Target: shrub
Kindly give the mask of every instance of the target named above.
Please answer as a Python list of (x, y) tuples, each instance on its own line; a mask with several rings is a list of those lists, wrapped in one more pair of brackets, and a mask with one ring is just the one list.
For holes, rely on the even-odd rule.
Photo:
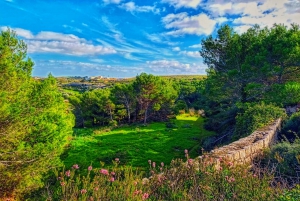
[(271, 104), (266, 104), (263, 102), (256, 104), (246, 104), (241, 106), (242, 112), (244, 109), (244, 112), (237, 115), (236, 118), (236, 126), (234, 134), (234, 138), (236, 139), (247, 136), (257, 129), (262, 127), (270, 123), (276, 119), (281, 117), (285, 117), (285, 113), (284, 110), (278, 107)]
[(292, 114), (288, 121), (285, 124), (282, 129), (281, 134), (285, 136), (287, 138), (292, 141), (296, 138), (299, 138), (300, 136), (300, 112), (295, 112), (297, 113)]
[(285, 191), (284, 194), (279, 197), (278, 201), (299, 201), (300, 199), (300, 185), (297, 185), (296, 187), (290, 190)]
[(115, 166), (109, 169), (94, 169), (90, 168), (86, 176), (81, 176), (77, 174), (76, 168), (64, 170), (57, 175), (57, 189), (50, 199), (64, 200), (66, 201), (70, 200), (74, 201), (79, 200), (130, 200), (134, 201), (145, 200), (168, 200), (172, 201), (183, 200), (240, 200), (276, 200), (281, 192), (279, 186), (272, 188), (269, 186), (273, 179), (272, 175), (260, 170), (258, 171), (253, 170), (251, 171), (245, 166), (233, 166), (233, 163), (220, 159), (220, 165), (217, 167), (205, 156), (190, 160), (187, 149), (185, 151), (187, 162), (180, 159), (172, 161), (169, 167), (165, 167), (164, 163), (158, 164), (149, 160), (149, 173), (143, 175), (138, 171), (134, 171), (129, 167), (117, 167), (117, 161)]
[(300, 167), (299, 163), (298, 158), (300, 155), (300, 141), (296, 140), (293, 144), (287, 141), (282, 142), (277, 144), (273, 146), (267, 156), (264, 160), (270, 163), (270, 162), (276, 165), (276, 171), (278, 175), (279, 176), (287, 179), (291, 178), (291, 179), (296, 177), (297, 175), (297, 171)]

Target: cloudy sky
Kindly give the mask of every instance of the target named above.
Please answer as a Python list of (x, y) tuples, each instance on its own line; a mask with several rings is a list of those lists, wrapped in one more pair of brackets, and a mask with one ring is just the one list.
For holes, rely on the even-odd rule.
[(300, 0), (166, 0), (154, 1), (144, 0), (5, 0), (0, 0), (0, 29), (4, 30), (8, 27), (14, 30), (28, 45), (28, 54), (35, 62), (33, 76), (47, 76), (51, 71), (54, 76), (63, 76), (86, 75), (91, 76), (100, 75), (112, 77), (132, 77), (143, 72), (151, 73), (156, 75), (179, 74), (205, 74), (205, 66), (198, 52), (201, 48), (201, 40), (211, 34), (214, 35), (219, 27), (225, 24), (231, 25), (237, 33), (241, 33), (255, 24), (271, 27), (275, 23), (283, 23), (287, 25), (291, 23), (300, 23)]

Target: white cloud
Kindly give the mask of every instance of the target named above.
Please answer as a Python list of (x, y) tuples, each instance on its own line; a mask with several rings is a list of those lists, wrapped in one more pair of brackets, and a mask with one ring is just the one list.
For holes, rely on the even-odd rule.
[(225, 18), (229, 21), (233, 21), (234, 29), (237, 33), (242, 33), (255, 24), (257, 24), (262, 27), (266, 26), (271, 27), (275, 23), (288, 25), (292, 23), (299, 23), (300, 15), (300, 0), (260, 0), (256, 1), (252, 0), (211, 0), (201, 4), (201, 7), (209, 12), (214, 19), (220, 22), (220, 20), (224, 22)]
[(25, 41), (27, 42), (28, 50), (29, 53), (40, 52), (56, 53), (70, 55), (82, 56), (83, 55), (94, 55), (113, 54), (117, 51), (113, 49), (108, 47), (103, 47), (103, 46), (84, 43), (78, 42), (53, 41), (28, 40), (30, 41)]
[[(15, 31), (18, 36), (28, 39), (32, 39), (34, 37), (32, 33), (28, 30), (23, 29), (19, 28), (14, 28), (13, 30)], [(7, 27), (0, 27), (0, 30), (5, 31), (9, 28)]]
[(168, 3), (176, 8), (186, 7), (187, 8), (192, 8), (196, 9), (200, 4), (202, 0), (165, 0), (161, 1), (164, 3)]
[(158, 9), (154, 6), (139, 6), (134, 3), (136, 2), (129, 1), (131, 2), (124, 3), (121, 5), (119, 7), (127, 11), (132, 12), (150, 12), (159, 13), (159, 9)]
[(177, 36), (188, 34), (203, 35), (208, 35), (212, 33), (217, 23), (217, 21), (209, 18), (206, 14), (202, 13), (198, 15), (190, 16), (185, 12), (181, 13), (175, 14), (170, 14), (161, 19), (164, 24), (165, 24), (165, 28), (170, 29), (172, 29), (172, 31), (167, 32), (166, 35)]
[[(95, 55), (112, 54), (117, 53), (115, 49), (111, 47), (106, 47), (99, 45), (94, 45), (82, 38), (80, 38), (72, 34), (66, 34), (46, 31), (42, 31), (35, 35), (31, 33), (31, 31), (23, 29), (17, 28), (13, 28), (20, 37), (24, 38), (27, 44), (28, 52), (31, 53), (40, 52), (57, 53), (61, 54), (81, 56), (82, 55)], [(2, 30), (7, 28), (1, 27)]]
[[(60, 69), (59, 73), (62, 70), (66, 70), (73, 73), (75, 71), (79, 74), (85, 73), (90, 74), (95, 74), (96, 73), (104, 75), (115, 74), (121, 74), (123, 77), (128, 76), (139, 74), (144, 71), (145, 71), (144, 68), (138, 67), (132, 67), (113, 65), (101, 64), (97, 63), (83, 62), (79, 62), (64, 60), (37, 60), (36, 63), (36, 68), (50, 69), (55, 71), (55, 69)], [(124, 74), (121, 73), (126, 73)]]
[(106, 4), (120, 4), (122, 0), (104, 0), (102, 1)]
[(241, 26), (236, 26), (234, 27), (234, 31), (238, 33), (239, 34), (246, 32), (248, 29), (252, 27), (253, 26), (247, 25), (243, 25)]
[(175, 47), (171, 49), (174, 51), (180, 51), (180, 47)]
[(147, 38), (149, 40), (156, 43), (165, 44), (172, 46), (178, 45), (180, 43), (176, 42), (173, 42), (169, 41), (169, 39), (164, 36), (166, 35), (162, 34), (151, 34), (145, 33), (145, 35)]
[(201, 65), (195, 63), (189, 64), (191, 63), (182, 63), (178, 61), (174, 60), (155, 60), (153, 61), (147, 61), (147, 62), (146, 66), (151, 69), (155, 72), (161, 72), (173, 74), (182, 74), (186, 73), (188, 74), (193, 73), (200, 74), (204, 74), (205, 72), (206, 67), (205, 66), (201, 64)]
[(201, 49), (202, 47), (202, 45), (200, 44), (196, 44), (188, 47), (190, 48)]
[(191, 57), (196, 57), (194, 58), (199, 57), (200, 57), (200, 53), (197, 51), (181, 51), (179, 54), (185, 55)]

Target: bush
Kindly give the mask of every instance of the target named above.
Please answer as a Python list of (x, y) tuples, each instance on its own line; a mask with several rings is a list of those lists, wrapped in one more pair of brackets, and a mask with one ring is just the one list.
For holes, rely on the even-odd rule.
[(262, 127), (281, 117), (285, 117), (286, 115), (283, 109), (280, 108), (271, 104), (266, 104), (263, 102), (256, 104), (249, 104), (241, 105), (242, 112), (244, 109), (244, 112), (237, 115), (236, 118), (236, 126), (234, 134), (234, 138), (237, 139), (247, 136), (257, 129)]
[(276, 165), (276, 171), (278, 174), (278, 176), (288, 179), (292, 177), (294, 177), (293, 178), (297, 176), (297, 171), (300, 167), (298, 159), (300, 155), (300, 141), (298, 140), (297, 140), (293, 143), (291, 143), (286, 141), (279, 143), (275, 145), (271, 148), (270, 152), (265, 159), (268, 163), (271, 162), (271, 163)]
[(297, 185), (296, 187), (290, 190), (285, 191), (285, 193), (279, 197), (278, 201), (299, 201), (300, 199), (300, 185)]
[(81, 176), (77, 174), (77, 166), (75, 165), (70, 169), (57, 173), (57, 189), (49, 200), (70, 200), (74, 201), (79, 200), (120, 200), (118, 201), (127, 200), (135, 201), (146, 200), (168, 200), (172, 201), (183, 200), (205, 200), (209, 201), (220, 200), (250, 200), (276, 200), (279, 196), (281, 192), (280, 186), (271, 188), (270, 184), (273, 180), (273, 176), (261, 170), (254, 170), (250, 171), (246, 166), (233, 166), (233, 163), (221, 159), (219, 168), (210, 162), (206, 155), (197, 159), (190, 159), (186, 150), (185, 150), (187, 161), (180, 159), (172, 161), (169, 167), (165, 167), (164, 163), (158, 164), (149, 160), (149, 173), (143, 175), (138, 171), (134, 171), (129, 167), (117, 167), (118, 161), (115, 162), (115, 166), (108, 169), (101, 168), (97, 169), (89, 168), (86, 176)]
[(282, 135), (283, 135), (288, 139), (292, 141), (296, 140), (294, 139), (300, 137), (300, 112), (295, 112), (297, 113), (292, 114), (288, 121), (285, 124), (282, 129), (281, 134)]

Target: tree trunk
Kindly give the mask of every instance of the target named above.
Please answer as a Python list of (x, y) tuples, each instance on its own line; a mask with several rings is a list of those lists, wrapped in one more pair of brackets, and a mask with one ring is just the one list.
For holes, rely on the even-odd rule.
[(148, 105), (145, 110), (144, 120), (144, 124), (148, 123), (147, 122), (147, 117), (148, 109)]

